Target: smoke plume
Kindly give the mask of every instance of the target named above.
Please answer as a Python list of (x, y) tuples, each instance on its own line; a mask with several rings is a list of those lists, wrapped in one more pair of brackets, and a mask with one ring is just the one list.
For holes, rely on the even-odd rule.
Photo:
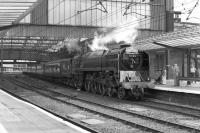
[(118, 43), (120, 42), (124, 42), (133, 46), (134, 41), (137, 36), (137, 30), (138, 26), (137, 19), (133, 17), (132, 17), (119, 25), (112, 30), (111, 32), (107, 30), (103, 30), (103, 32), (96, 32), (95, 36), (94, 37), (93, 43), (90, 45), (89, 46), (92, 51), (99, 50), (108, 50), (108, 48), (107, 44), (114, 42)]
[(64, 46), (66, 46), (69, 52), (77, 51), (81, 51), (81, 48), (78, 44), (79, 40), (78, 39), (74, 39), (74, 40), (65, 41), (64, 44)]
[(79, 40), (77, 39), (67, 39), (65, 40), (60, 42), (56, 45), (54, 45), (49, 49), (47, 50), (50, 52), (56, 52), (65, 47), (66, 47), (69, 53), (76, 51), (81, 51), (81, 47), (79, 45)]

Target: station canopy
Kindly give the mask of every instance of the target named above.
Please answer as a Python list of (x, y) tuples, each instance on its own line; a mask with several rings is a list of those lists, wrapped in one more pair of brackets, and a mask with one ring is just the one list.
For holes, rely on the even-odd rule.
[(38, 0), (0, 0), (0, 27), (8, 25), (11, 25), (13, 21), (14, 21), (18, 18), (28, 10), (30, 9), (30, 7)]
[[(34, 27), (31, 28), (27, 27), (24, 28), (21, 23), (15, 21), (19, 21), (32, 11), (42, 0), (0, 0), (0, 45), (1, 49), (3, 49), (1, 56), (3, 55), (3, 59), (6, 60), (12, 59), (17, 60), (15, 59), (28, 60), (50, 60), (48, 59), (42, 59), (44, 58), (40, 56), (42, 52), (44, 56), (46, 56), (44, 52), (41, 51), (47, 49), (53, 45), (56, 45), (59, 41), (63, 41), (65, 39), (62, 37), (57, 37), (35, 36), (31, 36), (35, 33), (31, 34), (30, 34), (29, 30), (32, 30)], [(29, 34), (26, 34), (28, 30)], [(32, 31), (39, 32), (35, 30), (34, 30)]]
[(22, 20), (27, 18), (28, 15), (29, 19), (31, 17), (30, 13), (44, 1), (42, 0), (0, 0), (0, 48), (3, 49), (3, 59), (8, 60), (18, 60), (16, 59), (27, 60), (48, 61), (56, 59), (54, 55), (50, 58), (52, 52), (56, 52), (54, 50), (55, 46), (65, 41), (70, 40), (78, 39), (82, 37), (87, 38), (93, 37), (94, 33), (98, 27), (92, 26), (63, 25), (49, 24), (36, 24), (28, 22), (23, 22)]
[(187, 28), (180, 29), (178, 30), (173, 32), (165, 33), (159, 35), (153, 36), (143, 39), (137, 40), (136, 42), (136, 46), (139, 50), (144, 51), (149, 51), (168, 48), (186, 49), (200, 49), (200, 24)]
[(25, 16), (38, 5), (41, 0), (0, 0), (0, 35), (1, 41), (0, 43), (3, 43), (3, 48), (6, 49), (12, 48), (13, 49), (18, 49), (20, 48), (29, 49), (33, 48), (38, 49), (45, 49), (50, 46), (55, 45), (60, 41), (62, 41), (64, 38), (59, 37), (55, 38), (52, 37), (50, 38), (42, 36), (31, 36), (31, 34), (24, 33), (23, 29), (27, 31), (28, 28), (21, 28), (19, 23), (14, 23), (16, 20)]
[[(38, 55), (36, 51), (40, 51), (40, 55), (44, 54), (44, 52), (53, 46), (58, 44), (61, 42), (66, 41), (66, 38), (76, 39), (79, 38), (92, 38), (96, 30), (102, 27), (88, 26), (59, 25), (51, 24), (53, 25), (48, 24), (42, 25), (28, 23), (24, 24), (25, 23), (19, 23), (20, 19), (24, 18), (39, 4), (44, 0), (0, 0), (0, 44), (0, 48), (3, 48), (5, 52), (7, 49), (7, 56), (4, 51), (4, 57), (10, 57), (7, 59), (14, 59), (16, 56), (22, 59), (30, 57), (29, 60), (43, 60), (39, 55), (37, 59), (36, 57)], [(138, 49), (144, 51), (160, 49), (168, 47), (173, 48), (198, 48), (200, 44), (200, 25), (180, 30), (173, 32), (165, 33), (157, 36), (153, 36), (146, 38), (141, 38), (138, 40), (136, 40), (136, 45)], [(17, 53), (12, 55), (10, 54), (13, 50), (20, 51)], [(35, 56), (26, 56), (31, 53)], [(25, 54), (20, 54), (23, 52)], [(43, 59), (48, 60), (50, 59)]]

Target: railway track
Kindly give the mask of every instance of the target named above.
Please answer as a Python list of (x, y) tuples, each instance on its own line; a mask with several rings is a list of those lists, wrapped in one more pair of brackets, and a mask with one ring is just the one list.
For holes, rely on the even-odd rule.
[[(147, 97), (144, 101), (140, 102), (139, 101), (135, 102), (126, 100), (129, 104), (133, 104), (134, 103), (136, 105), (147, 107), (159, 110), (167, 111), (170, 112), (184, 115), (196, 118), (199, 118), (200, 120), (200, 109), (198, 108), (191, 107), (182, 105), (179, 105), (171, 103), (163, 102), (156, 100), (148, 98)], [(49, 86), (44, 85), (43, 86), (39, 86), (37, 87), (42, 87), (46, 88)], [(33, 82), (35, 84), (37, 84), (34, 80), (30, 81)], [(27, 80), (26, 80), (25, 82), (31, 82)], [(87, 91), (86, 93), (88, 93)], [(116, 100), (118, 100), (117, 98)], [(121, 99), (120, 101), (122, 101)]]
[(200, 118), (200, 110), (199, 108), (195, 108), (187, 106), (179, 105), (170, 103), (162, 102), (156, 100), (150, 99), (146, 99), (145, 102), (139, 102), (135, 103), (137, 102), (134, 103), (141, 106), (144, 106), (156, 109), (172, 112), (177, 113), (184, 115), (190, 116), (191, 117)]
[[(180, 124), (162, 120), (151, 117), (146, 116), (138, 113), (136, 113), (129, 111), (116, 108), (98, 103), (99, 102), (90, 101), (69, 95), (63, 94), (59, 92), (55, 91), (53, 91), (44, 87), (39, 86), (32, 84), (27, 84), (27, 82), (23, 82), (15, 79), (14, 83), (22, 87), (27, 86), (33, 91), (34, 91), (40, 94), (51, 98), (60, 102), (66, 103), (88, 111), (94, 113), (99, 114), (103, 116), (108, 117), (115, 120), (128, 124), (128, 125), (136, 127), (142, 130), (148, 131), (151, 132), (166, 132), (166, 130), (177, 130), (181, 132), (183, 131), (194, 132), (200, 132), (200, 130), (195, 128)], [(156, 124), (158, 127), (162, 127), (162, 129), (158, 128), (155, 128), (155, 126), (148, 125), (145, 126), (141, 124), (137, 123), (137, 118), (138, 119), (141, 119), (139, 121), (150, 121), (146, 123), (151, 123), (154, 125)], [(135, 122), (125, 119), (118, 117), (118, 118), (110, 114), (116, 114), (117, 112), (119, 117), (120, 116), (126, 114), (126, 118), (130, 118), (132, 117), (135, 121)], [(101, 108), (105, 109), (110, 110), (110, 113), (102, 113), (105, 111), (98, 111), (102, 109)], [(93, 109), (92, 109), (87, 106), (92, 106), (90, 105), (94, 106)], [(95, 107), (96, 109), (95, 111), (94, 109)], [(82, 104), (82, 105), (80, 104), (81, 102)], [(62, 99), (64, 98), (65, 100)]]
[(32, 102), (15, 94), (11, 91), (8, 90), (4, 88), (0, 88), (2, 90), (15, 97), (21, 100), (31, 104), (42, 109), (43, 110), (51, 114), (52, 114), (57, 117), (62, 119), (63, 120), (71, 123), (81, 128), (85, 129), (85, 130), (90, 132), (93, 133), (101, 133), (101, 132), (91, 128), (83, 124), (80, 124), (78, 121), (74, 120), (61, 116), (58, 114), (52, 111), (48, 110), (47, 109)]

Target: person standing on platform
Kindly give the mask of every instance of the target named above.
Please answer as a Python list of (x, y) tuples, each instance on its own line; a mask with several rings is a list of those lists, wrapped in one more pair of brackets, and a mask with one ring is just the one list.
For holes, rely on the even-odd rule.
[(179, 77), (179, 72), (180, 72), (179, 68), (177, 64), (174, 64), (172, 67), (173, 71), (174, 85), (175, 86), (179, 86), (178, 75)]
[(166, 85), (164, 84), (166, 84), (166, 80), (167, 72), (165, 66), (162, 71), (162, 84)]
[(198, 68), (197, 71), (197, 77), (200, 78), (200, 68)]
[(191, 76), (193, 78), (195, 78), (195, 75), (196, 69), (192, 63), (190, 70)]
[[(190, 69), (191, 77), (194, 78), (195, 78), (196, 69), (194, 65), (192, 64)], [(192, 80), (190, 84), (194, 82)], [(196, 82), (195, 81), (195, 83), (196, 83)]]

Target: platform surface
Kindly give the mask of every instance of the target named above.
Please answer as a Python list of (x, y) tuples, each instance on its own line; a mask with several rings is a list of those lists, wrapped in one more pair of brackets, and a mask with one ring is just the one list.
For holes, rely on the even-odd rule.
[(30, 104), (15, 98), (6, 93), (1, 90), (0, 91), (0, 133), (88, 133), (88, 132), (70, 123), (63, 121), (57, 117), (54, 116)]
[(183, 82), (180, 83), (180, 86), (174, 86), (173, 81), (174, 80), (169, 80), (166, 85), (156, 85), (154, 89), (156, 90), (169, 91), (176, 92), (185, 93), (196, 94), (200, 95), (200, 82), (194, 82), (190, 84), (192, 85), (187, 85), (187, 83), (183, 81)]

